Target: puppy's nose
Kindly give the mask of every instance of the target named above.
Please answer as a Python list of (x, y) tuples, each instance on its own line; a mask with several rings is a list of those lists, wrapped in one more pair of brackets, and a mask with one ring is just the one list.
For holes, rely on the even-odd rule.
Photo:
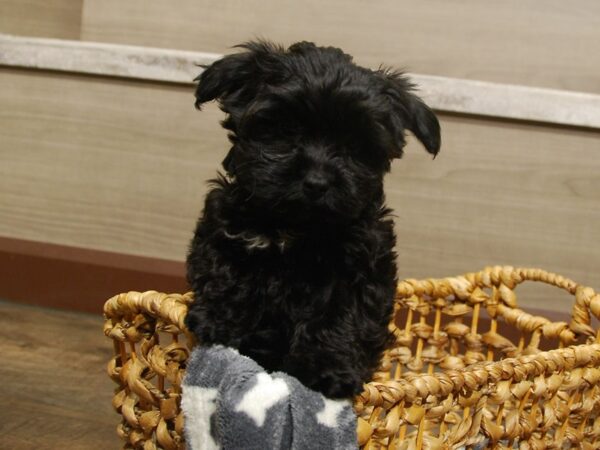
[(304, 192), (306, 196), (312, 199), (316, 199), (320, 197), (328, 190), (329, 184), (327, 177), (323, 174), (316, 172), (309, 172), (304, 181), (303, 188)]

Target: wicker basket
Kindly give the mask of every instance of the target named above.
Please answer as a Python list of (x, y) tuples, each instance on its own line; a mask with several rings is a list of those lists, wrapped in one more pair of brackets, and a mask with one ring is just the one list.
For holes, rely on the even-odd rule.
[[(600, 317), (600, 295), (563, 277), (537, 269), (491, 267), (479, 272), (445, 279), (405, 280), (398, 284), (395, 312), (390, 327), (396, 337), (396, 344), (384, 354), (379, 372), (355, 400), (359, 445), (364, 448), (416, 449), (491, 448), (600, 448), (600, 333), (596, 333), (591, 321)], [(151, 291), (146, 293), (131, 292), (113, 297), (105, 303), (105, 334), (114, 340), (115, 356), (108, 365), (109, 376), (118, 384), (112, 405), (123, 416), (117, 432), (125, 440), (125, 448), (180, 449), (184, 447), (182, 414), (179, 407), (180, 387), (193, 339), (185, 329), (183, 321), (192, 295), (169, 295)], [(514, 287), (527, 280), (544, 282), (563, 289), (575, 297), (571, 323), (553, 322), (543, 317), (531, 315), (517, 308)]]

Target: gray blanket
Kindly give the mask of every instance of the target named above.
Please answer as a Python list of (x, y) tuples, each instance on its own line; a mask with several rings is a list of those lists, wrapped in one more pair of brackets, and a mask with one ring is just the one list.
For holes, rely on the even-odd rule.
[(189, 360), (183, 385), (182, 404), (185, 420), (185, 432), (188, 450), (238, 449), (251, 450), (287, 449), (300, 450), (329, 449), (357, 449), (356, 420), (350, 400), (331, 400), (318, 393), (307, 388), (296, 379), (283, 373), (268, 373), (252, 360), (241, 355), (233, 349), (220, 346), (208, 347), (196, 347)]

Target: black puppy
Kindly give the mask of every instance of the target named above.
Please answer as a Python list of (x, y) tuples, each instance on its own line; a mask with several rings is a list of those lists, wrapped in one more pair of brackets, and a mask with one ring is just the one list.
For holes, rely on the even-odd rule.
[(342, 50), (301, 41), (286, 49), (264, 41), (242, 44), (244, 52), (227, 56), (211, 65), (200, 75), (196, 95), (196, 106), (216, 99), (227, 116), (222, 125), (230, 131), (231, 148), (223, 163), (226, 174), (213, 181), (187, 257), (188, 279), (196, 295), (185, 322), (203, 344), (221, 344), (234, 347), (270, 371), (281, 370), (298, 378), (303, 384), (330, 397), (348, 397), (358, 393), (376, 368), (390, 337), (388, 327), (396, 288), (395, 239), (390, 211), (384, 204), (383, 179), (393, 159), (402, 156), (405, 129), (412, 131), (430, 153), (437, 154), (440, 146), (440, 128), (434, 113), (411, 92), (412, 86), (402, 74), (385, 69), (371, 70), (357, 66)]

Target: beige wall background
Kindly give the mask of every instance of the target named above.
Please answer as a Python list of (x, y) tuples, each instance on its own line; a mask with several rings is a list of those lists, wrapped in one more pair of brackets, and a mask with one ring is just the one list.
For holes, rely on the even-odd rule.
[[(200, 113), (193, 109), (193, 89), (187, 86), (35, 70), (0, 67), (0, 236), (4, 236), (183, 261), (209, 178), (213, 177), (228, 147), (218, 123), (222, 115), (213, 104)], [(157, 1), (75, 0), (33, 1), (0, 0), (0, 33), (227, 53), (229, 46), (259, 35), (286, 43), (304, 39), (342, 47), (364, 65), (375, 67), (383, 62), (418, 73), (600, 93), (600, 2), (593, 0), (574, 1), (510, 0), (492, 5), (477, 1), (280, 1)], [(460, 115), (442, 114), (443, 148), (435, 162), (414, 141), (387, 179), (388, 202), (396, 212), (401, 277), (447, 276), (495, 264), (540, 266), (600, 289), (600, 130), (546, 125)], [(568, 311), (571, 301), (549, 290), (537, 289), (522, 300), (525, 305)]]

